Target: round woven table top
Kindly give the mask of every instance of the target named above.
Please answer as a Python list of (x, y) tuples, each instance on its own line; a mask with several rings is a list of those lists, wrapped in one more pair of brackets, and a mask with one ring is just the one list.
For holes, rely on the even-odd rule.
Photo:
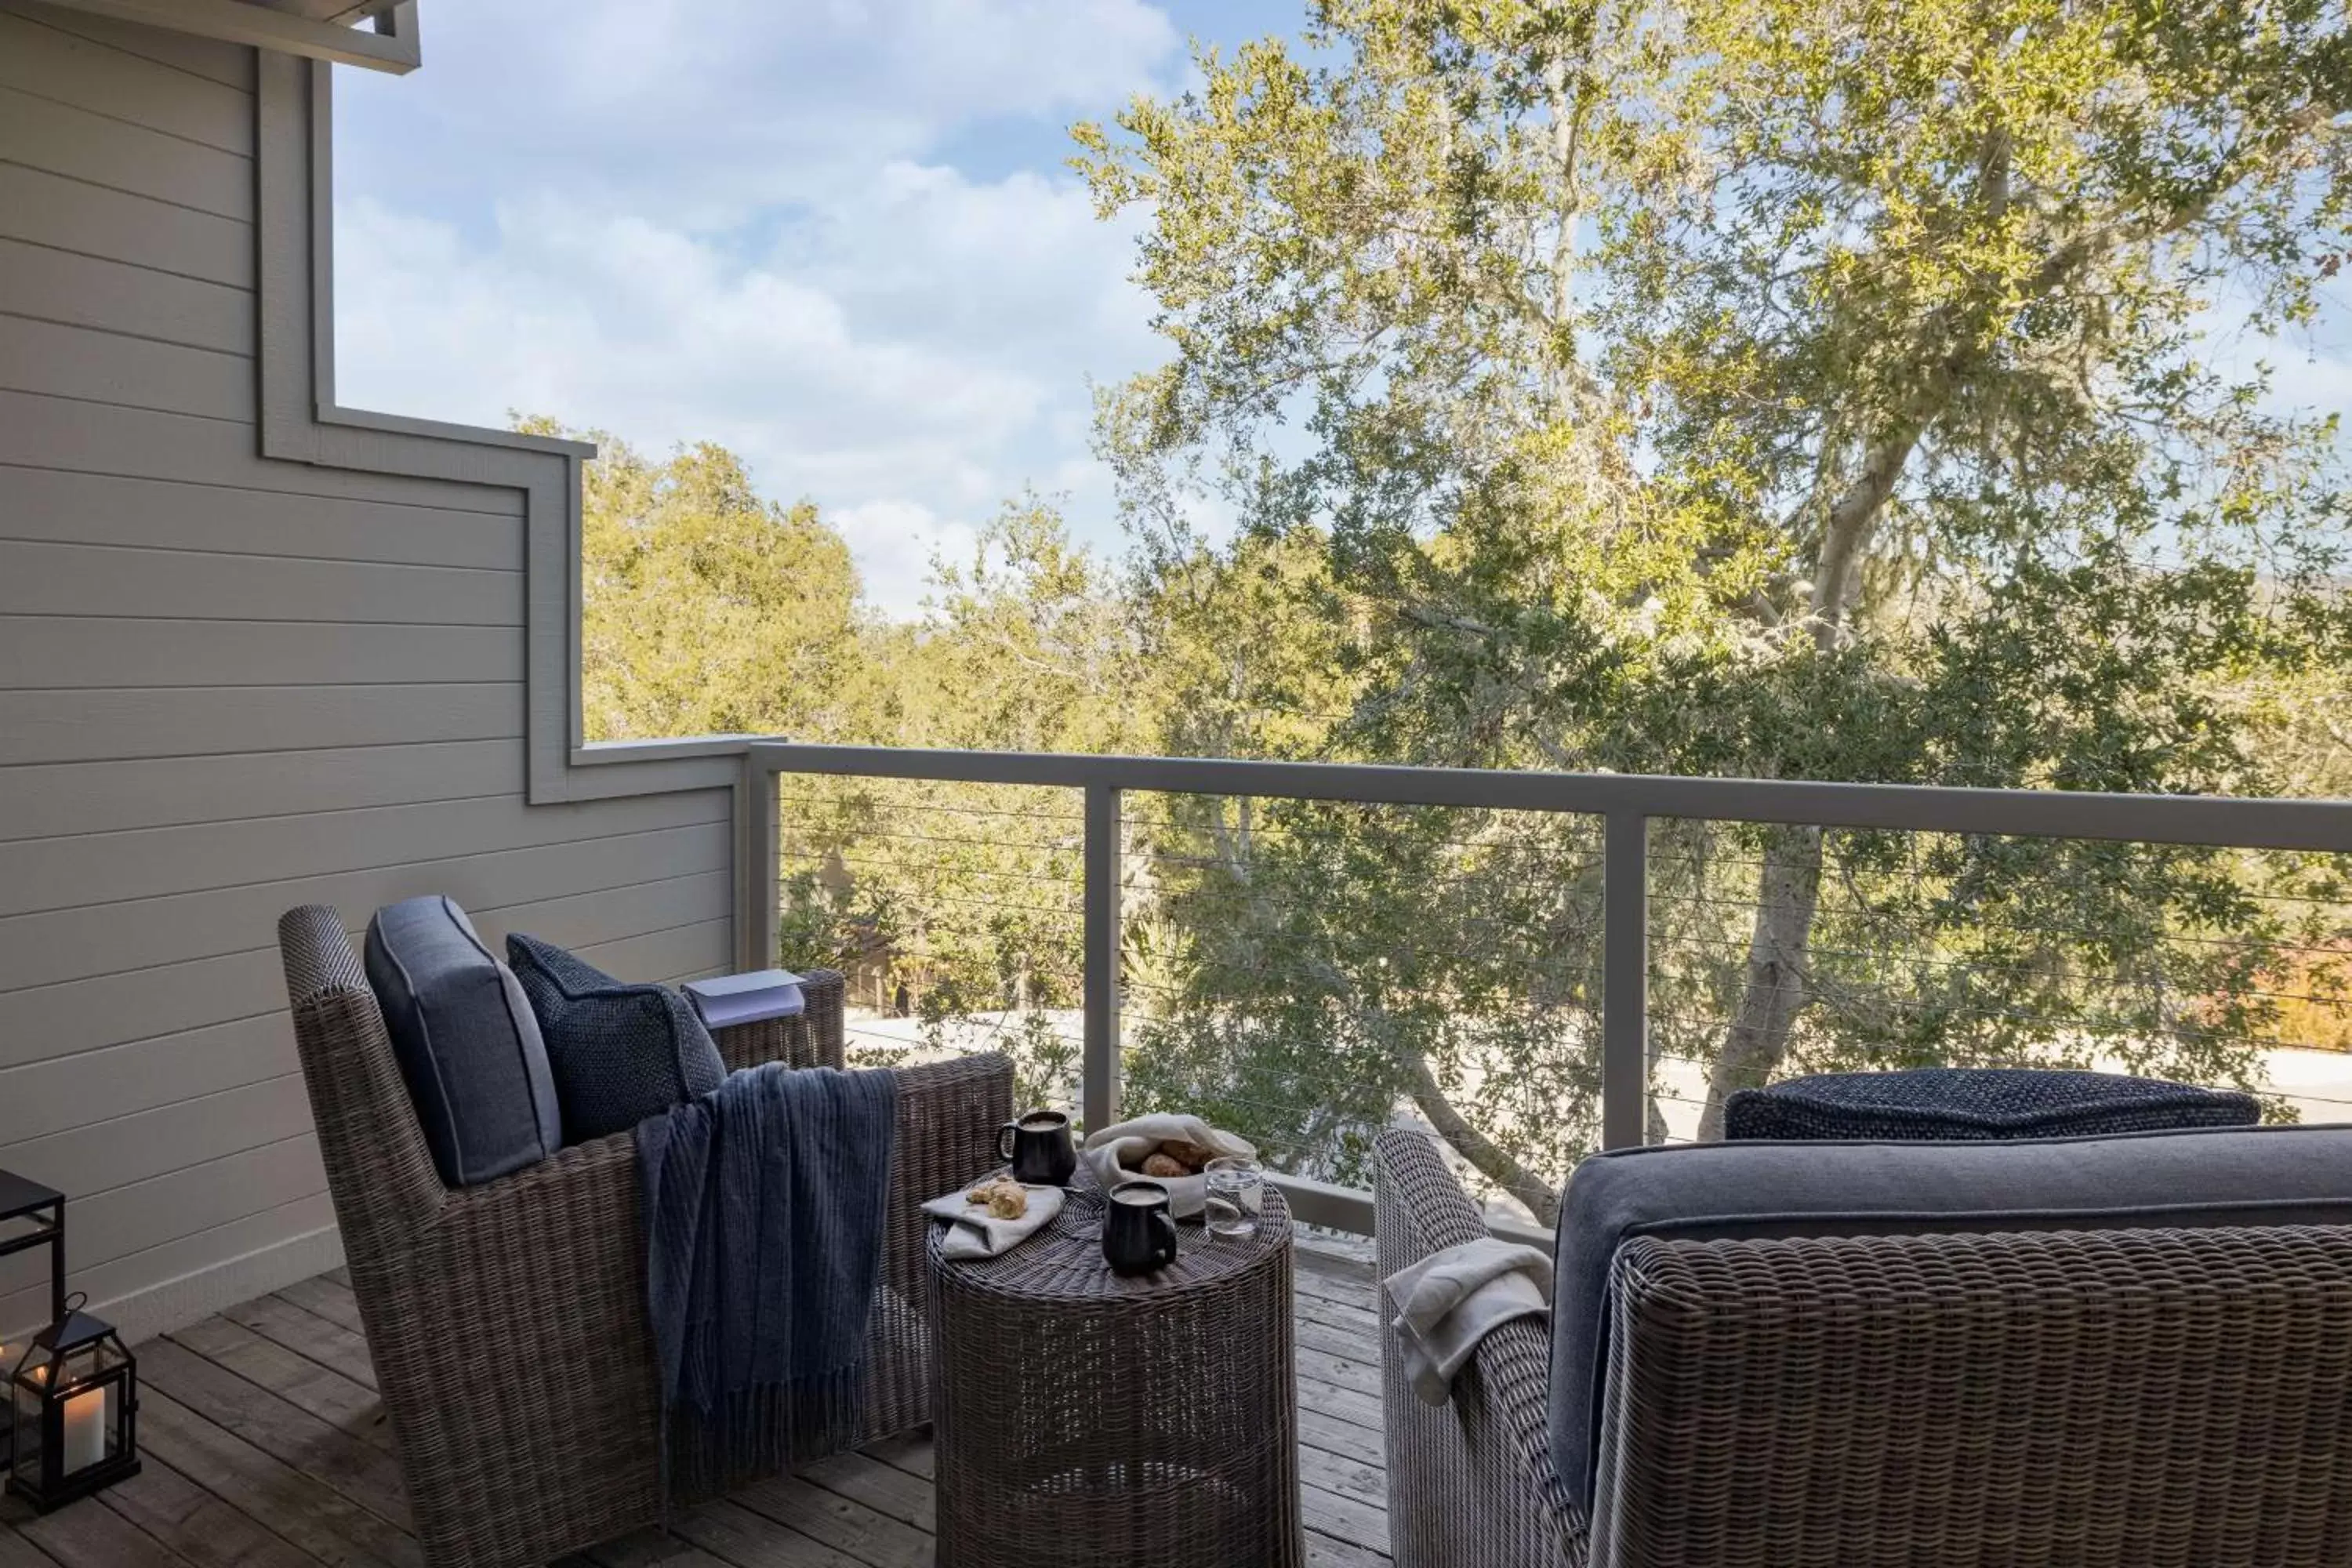
[(1276, 1258), (1291, 1246), (1292, 1225), (1286, 1205), (1279, 1192), (1266, 1184), (1255, 1234), (1245, 1237), (1215, 1236), (1198, 1218), (1177, 1221), (1179, 1256), (1173, 1264), (1149, 1274), (1123, 1276), (1110, 1269), (1100, 1245), (1107, 1200), (1090, 1169), (1082, 1161), (1066, 1191), (1061, 1212), (1045, 1227), (1006, 1253), (989, 1258), (949, 1260), (939, 1253), (950, 1226), (933, 1226), (929, 1242), (934, 1276), (950, 1280), (958, 1292), (989, 1291), (1049, 1307), (1056, 1302), (1085, 1303), (1097, 1309), (1126, 1300), (1163, 1309), (1174, 1298), (1211, 1290)]

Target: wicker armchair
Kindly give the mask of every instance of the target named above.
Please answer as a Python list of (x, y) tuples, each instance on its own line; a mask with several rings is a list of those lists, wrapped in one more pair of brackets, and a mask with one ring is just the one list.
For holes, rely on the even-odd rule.
[[(2352, 1559), (2352, 1228), (2263, 1226), (1700, 1241), (1635, 1238), (1619, 1247), (1593, 1512), (1588, 1521), (1548, 1457), (1548, 1334), (1528, 1320), (1505, 1325), (1484, 1342), (1444, 1408), (1420, 1404), (1390, 1352), (1384, 1386), (1394, 1561), (1407, 1568), (1590, 1564), (1616, 1568), (1954, 1568), (2175, 1564), (2189, 1568), (2338, 1568)], [(1485, 1231), (1477, 1214), (1423, 1135), (1388, 1132), (1376, 1148), (1377, 1231), (1382, 1273)]]
[[(632, 1531), (662, 1517), (657, 1392), (646, 1312), (638, 1164), (631, 1132), (587, 1142), (505, 1178), (461, 1191), (445, 1188), (432, 1162), (373, 994), (335, 910), (315, 906), (289, 910), (278, 926), (298, 1046), (352, 1278), (397, 1446), (415, 1532), (433, 1568), (521, 1568)], [(877, 1438), (927, 1421), (929, 1377), (922, 1201), (994, 1164), (994, 1130), (1010, 1116), (1011, 1070), (992, 1055), (901, 1070), (887, 1245), (871, 1333), (865, 1436)], [(717, 1042), (731, 1068), (779, 1058), (799, 1065), (840, 1065), (843, 1052), (841, 977), (812, 974), (803, 1016), (721, 1032)]]

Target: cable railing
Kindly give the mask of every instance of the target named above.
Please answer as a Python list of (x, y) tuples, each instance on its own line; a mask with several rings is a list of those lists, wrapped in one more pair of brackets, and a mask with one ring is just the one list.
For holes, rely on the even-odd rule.
[(753, 952), (845, 972), (856, 1060), (992, 1047), (1013, 1056), (1024, 1103), (1064, 1105), (1094, 1127), (1143, 1109), (1191, 1109), (1254, 1140), (1307, 1221), (1368, 1232), (1370, 1145), (1391, 1127), (1429, 1135), (1506, 1212), (1541, 1218), (1575, 1161), (1600, 1148), (1715, 1137), (1730, 1092), (1798, 1072), (1946, 1065), (2095, 1066), (2252, 1089), (2273, 1120), (2352, 1118), (2352, 803), (1475, 771), (1350, 764), (866, 749), (760, 742), (747, 746), (747, 839), (746, 919)]

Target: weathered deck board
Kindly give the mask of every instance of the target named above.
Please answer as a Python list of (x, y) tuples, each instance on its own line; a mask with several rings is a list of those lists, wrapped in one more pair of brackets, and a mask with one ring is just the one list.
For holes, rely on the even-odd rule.
[[(15, 1500), (0, 1500), (1, 1568), (422, 1568), (347, 1273), (337, 1269), (141, 1348), (144, 1474), (108, 1493), (38, 1520)], [(792, 1478), (763, 1482), (677, 1519), (670, 1535), (649, 1531), (568, 1560), (560, 1568), (920, 1568), (932, 1563), (934, 1450), (929, 1436), (914, 1434), (824, 1461)], [(1369, 1268), (1303, 1250), (1297, 1268), (1302, 1496), (1310, 1568), (1378, 1568), (1388, 1562), (1376, 1312)]]

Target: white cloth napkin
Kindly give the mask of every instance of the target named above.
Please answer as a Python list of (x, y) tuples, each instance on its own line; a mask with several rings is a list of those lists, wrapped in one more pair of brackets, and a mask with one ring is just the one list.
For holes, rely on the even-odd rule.
[(1106, 1194), (1128, 1180), (1156, 1181), (1169, 1189), (1171, 1215), (1181, 1219), (1200, 1214), (1205, 1205), (1205, 1176), (1167, 1178), (1148, 1176), (1139, 1169), (1145, 1158), (1165, 1142), (1187, 1142), (1211, 1150), (1217, 1156), (1255, 1159), (1257, 1147), (1238, 1136), (1213, 1128), (1194, 1115), (1162, 1112), (1105, 1127), (1086, 1138), (1082, 1152)]
[(1001, 1255), (1022, 1242), (1053, 1219), (1062, 1207), (1065, 1194), (1059, 1187), (1024, 1185), (1029, 1199), (1026, 1213), (1018, 1219), (1000, 1219), (983, 1204), (966, 1201), (969, 1185), (922, 1204), (924, 1213), (951, 1223), (952, 1230), (941, 1245), (942, 1255), (951, 1259), (973, 1259)]
[(1396, 1315), (1389, 1326), (1397, 1336), (1408, 1377), (1418, 1397), (1432, 1405), (1447, 1403), (1453, 1380), (1486, 1335), (1500, 1324), (1520, 1317), (1548, 1314), (1553, 1277), (1553, 1261), (1538, 1248), (1485, 1237), (1437, 1251), (1388, 1277), (1383, 1285)]

